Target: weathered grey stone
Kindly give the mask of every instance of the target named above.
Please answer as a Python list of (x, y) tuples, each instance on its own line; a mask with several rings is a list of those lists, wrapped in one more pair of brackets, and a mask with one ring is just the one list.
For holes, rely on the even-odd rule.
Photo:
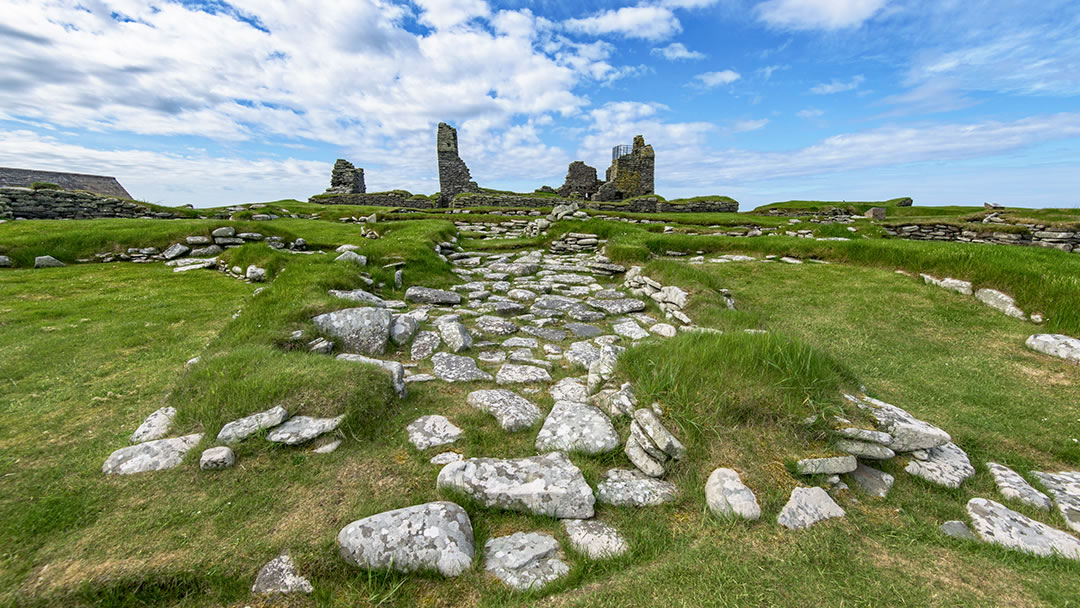
[(1051, 506), (1050, 498), (1033, 487), (1017, 473), (1013, 470), (1003, 465), (987, 461), (987, 467), (992, 475), (1000, 493), (1006, 498), (1014, 499), (1034, 507), (1049, 511)]
[(860, 488), (867, 493), (873, 496), (884, 498), (891, 488), (894, 482), (894, 477), (888, 473), (879, 470), (859, 463), (858, 467), (851, 474)]
[(514, 300), (525, 302), (534, 300), (538, 295), (532, 291), (525, 289), (516, 288), (507, 291), (506, 296)]
[(901, 408), (866, 396), (854, 397), (847, 397), (875, 418), (881, 431), (889, 433), (893, 440), (886, 446), (898, 453), (938, 447), (951, 441), (949, 434), (937, 427), (914, 417)]
[(707, 506), (715, 516), (724, 519), (729, 519), (736, 517), (748, 520), (757, 520), (761, 514), (761, 510), (754, 494), (742, 481), (738, 473), (732, 469), (726, 468), (717, 468), (710, 475), (705, 486), (705, 495)]
[(956, 488), (968, 478), (974, 475), (975, 471), (964, 451), (951, 442), (939, 447), (926, 450), (926, 459), (913, 458), (905, 468), (906, 472), (936, 484), (951, 488)]
[(313, 453), (320, 454), (328, 454), (334, 452), (342, 444), (342, 440), (336, 439), (320, 446), (312, 450)]
[(583, 554), (591, 560), (600, 560), (619, 556), (625, 553), (629, 548), (626, 541), (615, 527), (596, 520), (583, 520), (565, 519), (563, 524), (572, 547), (578, 552)]
[(390, 339), (396, 345), (401, 346), (409, 343), (417, 332), (419, 325), (416, 319), (407, 315), (393, 315), (390, 330)]
[(892, 436), (887, 433), (866, 429), (850, 427), (838, 429), (835, 433), (848, 439), (879, 444), (886, 446), (892, 442)]
[(171, 431), (174, 419), (177, 413), (176, 409), (172, 407), (163, 407), (150, 414), (131, 436), (129, 439), (131, 443), (140, 443), (160, 439), (164, 437)]
[(453, 353), (461, 352), (472, 347), (473, 339), (464, 325), (456, 321), (445, 321), (436, 323), (442, 339)]
[(781, 511), (777, 520), (780, 525), (790, 529), (803, 529), (825, 519), (845, 516), (845, 511), (820, 487), (797, 487), (793, 490), (790, 498)]
[(365, 355), (380, 355), (386, 351), (392, 319), (392, 315), (388, 310), (380, 308), (351, 308), (319, 315), (313, 318), (313, 322), (319, 330), (333, 337), (341, 340), (346, 349)]
[(685, 455), (686, 449), (660, 421), (651, 409), (640, 408), (633, 413), (634, 420), (657, 447), (673, 459), (680, 460)]
[(423, 360), (432, 356), (441, 344), (441, 340), (438, 332), (428, 331), (419, 331), (413, 341), (410, 353), (410, 358), (415, 361)]
[(654, 506), (674, 501), (677, 497), (678, 493), (677, 487), (672, 483), (652, 478), (637, 470), (619, 469), (612, 469), (606, 472), (606, 478), (597, 485), (597, 494), (599, 502), (618, 506), (633, 506), (637, 507)]
[(587, 305), (604, 311), (609, 314), (618, 315), (642, 311), (646, 308), (644, 301), (628, 298), (622, 299), (590, 299), (585, 302)]
[(588, 341), (580, 341), (572, 343), (570, 348), (565, 351), (564, 355), (565, 359), (573, 365), (577, 365), (588, 370), (593, 363), (600, 358), (601, 353), (600, 349)]
[(505, 362), (507, 358), (507, 354), (503, 351), (482, 351), (476, 356), (480, 361), (486, 363), (491, 363), (496, 364)]
[(432, 447), (454, 443), (463, 433), (462, 429), (452, 424), (446, 417), (439, 415), (427, 415), (419, 418), (408, 425), (407, 430), (409, 441), (419, 450), (425, 450)]
[(453, 292), (419, 286), (411, 286), (406, 290), (405, 297), (406, 301), (414, 303), (438, 305), (456, 305), (461, 303), (461, 296)]
[(566, 322), (563, 326), (572, 333), (574, 337), (587, 339), (596, 337), (604, 333), (601, 328), (591, 325), (573, 322)]
[(236, 232), (235, 228), (227, 226), (223, 227), (220, 227), (212, 231), (211, 235), (216, 238), (230, 238), (235, 236)]
[(447, 488), (462, 492), (486, 506), (560, 518), (587, 519), (593, 517), (595, 498), (581, 472), (563, 452), (553, 452), (544, 455), (515, 459), (474, 458), (446, 465), (438, 475), (437, 488)]
[(920, 274), (926, 284), (931, 284), (965, 295), (969, 296), (973, 294), (972, 284), (969, 282), (951, 278), (946, 278), (940, 280), (926, 274)]
[[(624, 453), (633, 465), (640, 471), (650, 477), (662, 477), (666, 471), (663, 464), (667, 459), (665, 454), (663, 458), (656, 456), (657, 450), (650, 440), (635, 432), (635, 423), (632, 423), (632, 433), (627, 439), (624, 446)], [(645, 446), (650, 446), (651, 450), (647, 450)]]
[(186, 254), (191, 250), (188, 246), (178, 243), (174, 243), (162, 253), (162, 257), (167, 260), (171, 260), (182, 256)]
[(1031, 472), (1035, 477), (1044, 485), (1053, 497), (1059, 511), (1065, 519), (1068, 526), (1076, 532), (1080, 532), (1080, 471), (1052, 473), (1042, 472)]
[(475, 322), (478, 330), (486, 334), (499, 335), (510, 335), (518, 331), (519, 327), (511, 321), (495, 316), (485, 316), (478, 317)]
[(833, 457), (805, 459), (798, 461), (797, 466), (798, 472), (803, 475), (825, 474), (827, 475), (848, 473), (854, 471), (858, 465), (855, 456), (842, 456), (840, 457)]
[(539, 264), (534, 263), (530, 263), (526, 261), (520, 261), (512, 263), (493, 263), (488, 268), (490, 272), (496, 273), (500, 273), (515, 277), (525, 276), (534, 274), (540, 270)]
[(535, 446), (539, 452), (555, 450), (593, 454), (605, 453), (616, 449), (620, 443), (619, 435), (606, 415), (594, 406), (567, 401), (557, 401), (548, 415), (536, 439)]
[(529, 326), (525, 326), (520, 329), (525, 333), (541, 339), (556, 342), (564, 340), (568, 337), (568, 334), (565, 330), (550, 328)]
[(228, 423), (222, 427), (217, 436), (217, 441), (228, 444), (234, 444), (264, 429), (275, 427), (285, 421), (290, 414), (281, 406), (275, 406), (269, 410), (251, 415)]
[(217, 256), (223, 253), (224, 249), (217, 245), (210, 245), (206, 247), (193, 249), (190, 253), (191, 256), (195, 258), (202, 257), (210, 257)]
[(328, 291), (330, 296), (340, 298), (381, 308), (386, 306), (385, 300), (363, 289), (356, 289), (351, 291), (333, 290)]
[(1073, 338), (1062, 334), (1036, 334), (1029, 337), (1026, 341), (1026, 347), (1041, 353), (1060, 358), (1073, 363), (1080, 364), (1080, 339)]
[(402, 364), (396, 361), (382, 360), (355, 354), (340, 354), (335, 358), (339, 360), (376, 366), (381, 368), (389, 374), (393, 389), (399, 398), (405, 398), (407, 395), (407, 389), (404, 374), (404, 368)]
[(588, 397), (585, 387), (578, 378), (567, 377), (561, 380), (547, 389), (555, 401), (568, 401), (580, 403), (586, 402)]
[(895, 457), (895, 452), (886, 446), (876, 443), (844, 439), (835, 441), (833, 447), (838, 450), (860, 458), (876, 460), (886, 460)]
[(250, 264), (245, 271), (245, 277), (248, 281), (255, 282), (265, 282), (267, 277), (267, 271), (264, 269)]
[(546, 534), (517, 532), (508, 536), (497, 537), (488, 540), (485, 545), (485, 569), (511, 587), (519, 591), (534, 590), (539, 589), (569, 572), (569, 567), (562, 559), (563, 555), (557, 541), (551, 536)]
[(205, 470), (212, 470), (229, 468), (233, 466), (236, 460), (234, 452), (231, 448), (224, 446), (217, 446), (206, 449), (202, 454), (200, 458), (200, 469)]
[(203, 435), (199, 433), (176, 438), (160, 439), (122, 448), (113, 452), (107, 459), (103, 465), (102, 470), (104, 474), (133, 474), (143, 472), (171, 469), (179, 465), (186, 453), (202, 440)]
[(13, 263), (10, 257), (0, 255), (0, 268), (8, 268), (13, 267)]
[(540, 409), (533, 403), (506, 389), (472, 391), (466, 399), (468, 405), (489, 413), (493, 415), (504, 430), (512, 432), (532, 427), (539, 421), (542, 416)]
[(335, 258), (335, 262), (342, 263), (350, 263), (362, 266), (366, 266), (368, 261), (366, 256), (350, 251), (346, 251)]
[(493, 379), (491, 374), (479, 369), (475, 360), (470, 357), (441, 352), (431, 356), (434, 374), (442, 380), (450, 382), (464, 382), (480, 380), (489, 381)]
[(213, 243), (212, 237), (202, 236), (188, 236), (185, 240), (186, 244), (191, 245), (209, 245)]
[(975, 291), (975, 297), (981, 302), (1009, 316), (1023, 320), (1027, 320), (1027, 315), (1020, 309), (1016, 306), (1015, 301), (1012, 297), (993, 289), (983, 288)]
[(603, 345), (600, 350), (600, 356), (589, 364), (586, 388), (590, 396), (597, 393), (610, 378), (614, 375), (618, 357), (623, 349), (612, 345)]
[(674, 326), (666, 323), (658, 323), (649, 327), (649, 332), (658, 336), (666, 338), (676, 337), (678, 331)]
[(548, 371), (543, 368), (530, 365), (522, 365), (506, 363), (501, 366), (495, 377), (496, 383), (500, 385), (543, 382), (551, 382), (551, 377)]
[(529, 349), (538, 348), (539, 344), (536, 338), (514, 337), (503, 341), (502, 345), (507, 348), (527, 348)]
[(964, 522), (957, 520), (951, 520), (943, 523), (939, 528), (946, 535), (954, 538), (977, 541), (978, 539), (971, 531)]
[(632, 416), (637, 406), (637, 400), (630, 383), (623, 383), (619, 390), (609, 389), (602, 390), (590, 398), (590, 402), (609, 414), (614, 418), (625, 416)]
[(50, 255), (44, 255), (35, 257), (34, 268), (41, 268), (62, 267), (66, 265)]
[(290, 445), (297, 445), (308, 441), (326, 433), (336, 430), (344, 418), (344, 415), (332, 418), (316, 418), (305, 416), (297, 416), (290, 419), (270, 431), (267, 436), (268, 441)]
[(381, 513), (352, 522), (343, 528), (338, 535), (339, 553), (346, 562), (359, 567), (372, 570), (391, 569), (403, 572), (423, 570), (436, 570), (444, 576), (451, 577), (460, 575), (470, 569), (475, 549), (471, 522), (465, 510), (452, 502), (434, 502)]
[(981, 540), (1008, 548), (1041, 556), (1059, 555), (1066, 558), (1080, 560), (1080, 540), (1064, 532), (1060, 531), (1012, 510), (996, 502), (981, 498), (972, 498), (967, 505), (967, 511), (972, 520), (972, 526)]
[(287, 553), (283, 553), (266, 564), (261, 568), (251, 589), (252, 593), (260, 594), (265, 593), (280, 593), (284, 594), (297, 593), (309, 594), (313, 592), (313, 588), (310, 582), (300, 574)]
[(642, 328), (633, 320), (627, 320), (613, 325), (613, 330), (615, 334), (633, 340), (639, 340), (649, 336), (649, 332)]
[(449, 451), (438, 454), (429, 460), (429, 463), (439, 465), (445, 465), (454, 462), (458, 462), (463, 460), (463, 456), (455, 452)]

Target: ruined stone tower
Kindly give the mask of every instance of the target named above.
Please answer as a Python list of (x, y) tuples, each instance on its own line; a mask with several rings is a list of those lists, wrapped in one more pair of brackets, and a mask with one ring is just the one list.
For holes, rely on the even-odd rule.
[(598, 190), (602, 182), (597, 177), (597, 170), (581, 161), (574, 161), (569, 165), (567, 174), (563, 185), (556, 191), (561, 197), (568, 197), (590, 199)]
[(455, 196), (465, 192), (478, 192), (479, 188), (476, 182), (472, 181), (469, 169), (458, 154), (457, 130), (445, 123), (439, 122), (437, 136), (437, 152), (440, 187), (440, 204), (445, 207), (449, 206)]
[(628, 151), (626, 146), (616, 146), (613, 150), (613, 161), (606, 173), (606, 181), (592, 198), (597, 201), (616, 201), (654, 193), (655, 154), (651, 145), (646, 145), (643, 135), (636, 135), (632, 146)]
[(366, 188), (364, 180), (364, 168), (355, 168), (353, 164), (343, 159), (337, 159), (333, 167), (330, 186), (326, 191), (327, 194), (361, 194), (366, 192)]

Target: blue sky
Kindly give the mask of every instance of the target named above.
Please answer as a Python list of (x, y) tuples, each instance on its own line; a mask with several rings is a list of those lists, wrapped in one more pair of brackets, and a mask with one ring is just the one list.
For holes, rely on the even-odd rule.
[(610, 162), (610, 148), (642, 133), (657, 151), (657, 192), (668, 197), (727, 193), (745, 208), (784, 199), (869, 200), (911, 195), (920, 204), (978, 204), (989, 201), (1021, 206), (1080, 207), (1080, 2), (1048, 0), (1038, 3), (1003, 0), (642, 0), (638, 2), (433, 0), (278, 1), (0, 0), (0, 165), (116, 175), (134, 196), (156, 202), (202, 206), (310, 196), (326, 188), (333, 160), (341, 156), (365, 168), (369, 191), (399, 188), (430, 194), (438, 189), (434, 148), (435, 124), (444, 120), (458, 127), (462, 156), (482, 186), (526, 191), (562, 182), (569, 161), (583, 160), (602, 172)]

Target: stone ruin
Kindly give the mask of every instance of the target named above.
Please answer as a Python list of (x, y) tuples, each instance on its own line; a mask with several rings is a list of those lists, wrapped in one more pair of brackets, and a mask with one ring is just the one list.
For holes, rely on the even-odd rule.
[(613, 163), (606, 171), (605, 181), (591, 199), (595, 201), (616, 201), (654, 193), (655, 154), (651, 145), (646, 145), (643, 135), (636, 135), (632, 147), (616, 146), (613, 150)]
[(441, 206), (449, 206), (454, 197), (463, 192), (479, 192), (479, 186), (472, 179), (468, 168), (458, 154), (457, 130), (445, 123), (440, 122), (437, 131), (437, 152), (440, 188), (440, 194)]
[(366, 193), (366, 188), (364, 180), (364, 168), (357, 168), (351, 163), (343, 159), (337, 159), (333, 167), (330, 187), (326, 190), (326, 194), (362, 194)]
[(556, 191), (561, 197), (590, 199), (599, 189), (603, 183), (597, 177), (597, 170), (581, 161), (574, 161), (569, 165), (567, 174), (564, 184)]

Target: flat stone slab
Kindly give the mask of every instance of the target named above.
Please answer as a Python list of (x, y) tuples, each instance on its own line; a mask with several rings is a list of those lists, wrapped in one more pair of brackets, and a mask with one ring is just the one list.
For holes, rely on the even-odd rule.
[(551, 382), (552, 378), (547, 370), (543, 368), (531, 365), (523, 365), (507, 363), (501, 366), (496, 375), (495, 380), (498, 385), (544, 382)]
[(473, 339), (464, 325), (456, 321), (437, 321), (437, 326), (442, 339), (451, 351), (457, 353), (471, 348), (473, 344)]
[(754, 494), (742, 481), (738, 473), (731, 468), (718, 468), (711, 473), (705, 485), (705, 496), (707, 506), (714, 515), (722, 519), (740, 518), (748, 520), (756, 520), (760, 518), (761, 510)]
[(569, 566), (562, 560), (564, 556), (558, 543), (552, 536), (540, 533), (518, 533), (490, 539), (485, 543), (485, 570), (491, 573), (509, 586), (519, 591), (534, 590), (539, 589), (569, 572)]
[(975, 470), (965, 452), (953, 443), (949, 442), (940, 447), (926, 450), (927, 456), (925, 460), (913, 458), (905, 468), (906, 472), (936, 484), (951, 488), (957, 488), (967, 479), (975, 474)]
[(484, 334), (505, 336), (516, 333), (519, 329), (518, 325), (506, 319), (496, 316), (480, 316), (475, 322), (477, 329)]
[(170, 469), (179, 465), (184, 457), (202, 438), (203, 434), (192, 434), (183, 437), (154, 440), (127, 447), (114, 451), (107, 459), (103, 465), (102, 472), (107, 475), (112, 474), (129, 474)]
[(594, 406), (570, 401), (557, 401), (548, 415), (536, 439), (535, 446), (538, 451), (542, 452), (558, 450), (569, 452), (580, 452), (588, 454), (599, 454), (615, 450), (620, 444), (620, 438), (611, 421), (604, 413)]
[(170, 431), (177, 412), (175, 408), (171, 407), (164, 407), (152, 412), (130, 437), (130, 442), (134, 444), (164, 438)]
[(559, 401), (569, 401), (581, 403), (586, 402), (588, 397), (585, 385), (578, 378), (564, 378), (549, 388), (548, 391), (554, 400)]
[(1002, 292), (992, 289), (982, 288), (975, 291), (975, 298), (981, 302), (1011, 317), (1026, 320), (1027, 316), (1022, 310), (1017, 307), (1014, 299), (1010, 296)]
[(1010, 468), (997, 463), (987, 462), (986, 466), (992, 475), (1000, 493), (1006, 498), (1014, 499), (1039, 509), (1050, 510), (1051, 502), (1049, 497), (1032, 486), (1021, 476)]
[(873, 460), (887, 460), (896, 456), (895, 452), (891, 449), (878, 443), (845, 439), (841, 439), (834, 442), (833, 447), (837, 450), (848, 453), (855, 457)]
[(817, 487), (798, 487), (793, 490), (790, 498), (781, 511), (777, 519), (778, 524), (790, 529), (803, 529), (811, 526), (816, 523), (830, 518), (843, 517), (845, 512), (828, 494), (824, 489)]
[(521, 328), (522, 332), (547, 341), (558, 342), (564, 340), (568, 337), (568, 332), (562, 329), (539, 327), (528, 325)]
[(347, 562), (358, 567), (372, 570), (391, 569), (402, 572), (411, 572), (421, 570), (436, 570), (444, 576), (451, 577), (460, 575), (470, 569), (475, 550), (473, 531), (469, 517), (465, 510), (455, 503), (440, 501), (385, 512), (352, 522), (343, 528), (337, 536), (340, 556)]
[(405, 299), (408, 302), (424, 304), (443, 305), (456, 305), (461, 303), (461, 296), (453, 292), (419, 286), (411, 286), (406, 290)]
[(844, 456), (840, 457), (814, 458), (801, 460), (797, 462), (797, 469), (799, 473), (803, 475), (824, 474), (828, 475), (849, 473), (855, 470), (857, 466), (857, 459), (853, 456)]
[(886, 497), (895, 480), (891, 474), (879, 470), (859, 463), (858, 467), (851, 474), (859, 487), (868, 494), (882, 498)]
[(432, 356), (434, 374), (442, 380), (449, 382), (465, 382), (482, 380), (489, 381), (494, 378), (491, 374), (480, 369), (471, 357), (440, 352)]
[(640, 408), (633, 413), (634, 420), (654, 444), (672, 459), (679, 460), (685, 455), (686, 449), (683, 445), (662, 423), (653, 411), (647, 408)]
[(344, 415), (332, 418), (316, 418), (305, 416), (296, 416), (271, 430), (267, 437), (268, 441), (290, 445), (297, 445), (311, 440), (326, 433), (336, 430), (344, 418)]
[(570, 348), (564, 352), (564, 358), (573, 365), (576, 365), (588, 370), (592, 363), (600, 359), (601, 354), (601, 350), (591, 342), (587, 341), (579, 341), (571, 344)]
[(262, 430), (274, 427), (284, 422), (289, 415), (286, 409), (280, 406), (276, 406), (271, 409), (242, 418), (228, 423), (222, 427), (217, 436), (217, 441), (222, 443), (233, 444), (243, 440), (257, 433)]
[(488, 507), (550, 516), (557, 518), (589, 519), (593, 516), (595, 500), (592, 490), (579, 470), (563, 452), (554, 452), (543, 455), (518, 459), (472, 458), (446, 465), (438, 474), (437, 487), (460, 491)]
[(614, 324), (612, 328), (613, 332), (619, 336), (625, 337), (631, 340), (639, 340), (649, 336), (649, 332), (639, 326), (636, 321), (631, 320), (627, 320), (622, 322)]
[(570, 331), (573, 336), (579, 338), (593, 338), (603, 334), (604, 332), (601, 328), (591, 325), (573, 322), (566, 322), (563, 326), (566, 330)]
[(905, 452), (942, 446), (952, 440), (949, 434), (939, 428), (917, 418), (897, 406), (866, 396), (854, 397), (846, 396), (862, 409), (868, 412), (876, 419), (880, 431), (888, 433), (893, 440), (886, 446), (896, 452)]
[(283, 594), (300, 593), (309, 594), (313, 592), (313, 587), (307, 579), (300, 575), (298, 570), (288, 554), (283, 553), (266, 564), (259, 571), (251, 590), (254, 594), (273, 593), (279, 593)]
[(328, 292), (331, 296), (376, 307), (385, 307), (386, 303), (382, 298), (362, 289), (350, 290), (352, 291), (332, 290)]
[(967, 505), (967, 510), (972, 522), (972, 527), (981, 540), (1008, 548), (1041, 556), (1059, 555), (1068, 559), (1080, 560), (1080, 540), (1070, 534), (1060, 531), (1012, 510), (996, 502), (982, 498), (972, 498)]
[(345, 309), (319, 315), (313, 318), (313, 322), (320, 331), (340, 340), (347, 350), (366, 355), (380, 355), (386, 351), (392, 319), (392, 315), (387, 309), (370, 307)]
[(597, 495), (600, 503), (618, 506), (633, 506), (638, 507), (655, 506), (674, 501), (678, 496), (678, 488), (672, 483), (650, 477), (639, 471), (626, 469), (612, 469), (607, 471), (606, 478), (597, 485)]
[(418, 450), (425, 450), (432, 447), (454, 443), (463, 433), (462, 429), (452, 424), (446, 417), (439, 415), (430, 415), (421, 417), (409, 424), (406, 428), (409, 440)]
[(1028, 348), (1041, 353), (1060, 358), (1073, 363), (1080, 364), (1080, 339), (1073, 338), (1062, 334), (1036, 334), (1029, 337), (1025, 343)]
[(1047, 489), (1053, 497), (1059, 511), (1065, 519), (1068, 526), (1076, 532), (1080, 532), (1080, 471), (1054, 473), (1038, 472), (1031, 472)]
[(410, 359), (414, 361), (418, 361), (427, 359), (433, 355), (437, 350), (442, 342), (439, 333), (432, 331), (419, 331), (412, 342), (410, 353)]
[(466, 400), (468, 405), (489, 413), (493, 415), (504, 430), (512, 432), (532, 427), (541, 419), (542, 413), (536, 405), (524, 398), (509, 390), (503, 389), (475, 390), (467, 396)]
[(611, 525), (595, 520), (578, 520), (568, 519), (563, 521), (564, 528), (574, 549), (592, 560), (600, 560), (623, 555), (629, 548), (627, 542), (619, 531)]
[(628, 298), (620, 299), (590, 299), (585, 302), (587, 305), (613, 315), (621, 315), (645, 310), (645, 302), (640, 300)]

